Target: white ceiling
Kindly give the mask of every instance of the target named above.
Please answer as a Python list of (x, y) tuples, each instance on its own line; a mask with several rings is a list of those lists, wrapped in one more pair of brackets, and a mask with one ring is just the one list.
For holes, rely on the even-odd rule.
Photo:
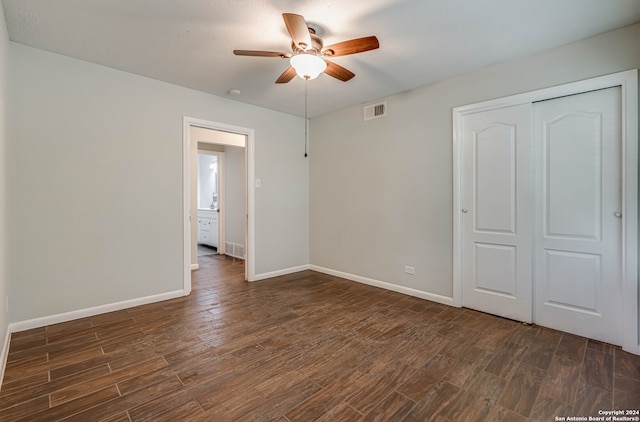
[[(304, 115), (304, 80), (297, 78), (285, 85), (273, 83), (288, 66), (287, 59), (234, 56), (233, 49), (290, 51), (290, 39), (281, 16), (281, 12), (298, 13), (318, 27), (326, 45), (353, 38), (376, 35), (380, 42), (380, 49), (354, 55), (334, 58), (335, 62), (353, 71), (357, 76), (345, 83), (324, 74), (308, 83), (310, 117), (370, 101), (494, 64), (583, 39), (640, 21), (640, 0), (269, 0), (2, 0), (10, 39), (16, 42), (179, 85), (300, 116)], [(233, 88), (241, 90), (241, 96), (232, 97), (227, 92)]]

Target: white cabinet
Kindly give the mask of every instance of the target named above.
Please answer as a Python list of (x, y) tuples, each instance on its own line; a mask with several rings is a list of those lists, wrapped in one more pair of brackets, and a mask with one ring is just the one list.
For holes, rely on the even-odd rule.
[(198, 209), (198, 243), (216, 247), (218, 247), (218, 213), (216, 210), (202, 209)]

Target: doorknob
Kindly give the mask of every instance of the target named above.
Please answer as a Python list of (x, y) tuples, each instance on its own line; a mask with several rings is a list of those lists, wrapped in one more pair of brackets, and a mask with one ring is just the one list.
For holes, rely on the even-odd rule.
[(462, 211), (461, 209), (462, 213), (467, 213), (468, 212), (467, 209), (462, 209)]
[(614, 216), (617, 218), (622, 218), (622, 213), (618, 212), (614, 212)]

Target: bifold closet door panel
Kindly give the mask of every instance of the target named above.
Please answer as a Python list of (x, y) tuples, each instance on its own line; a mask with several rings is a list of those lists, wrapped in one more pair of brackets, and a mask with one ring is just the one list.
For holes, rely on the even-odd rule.
[(470, 114), (463, 116), (462, 199), (462, 225), (463, 241), (462, 252), (463, 306), (517, 320), (530, 322), (532, 313), (531, 222), (531, 104), (517, 106)]
[(614, 344), (621, 344), (622, 263), (621, 258), (622, 167), (621, 148), (621, 89), (616, 87), (533, 103), (533, 117), (535, 230), (534, 243), (534, 286), (535, 292), (534, 321), (538, 324)]

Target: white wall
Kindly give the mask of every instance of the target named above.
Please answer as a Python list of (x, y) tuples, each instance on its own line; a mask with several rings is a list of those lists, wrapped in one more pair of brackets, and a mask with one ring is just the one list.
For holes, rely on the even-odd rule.
[(182, 289), (183, 254), (182, 127), (184, 116), (255, 129), (255, 173), (263, 180), (262, 188), (256, 191), (256, 274), (308, 264), (308, 162), (297, 152), (304, 129), (304, 119), (248, 105), (9, 42), (8, 126), (9, 217), (11, 321), (16, 322)]
[(7, 81), (7, 59), (8, 37), (5, 22), (3, 9), (0, 4), (0, 357), (0, 373), (4, 372), (4, 364), (3, 360), (5, 355), (1, 352), (8, 346), (5, 341), (8, 328), (8, 321), (7, 317), (5, 297), (7, 293), (8, 276), (7, 265), (7, 257), (9, 244), (6, 231), (7, 227), (7, 196), (6, 192), (7, 178), (7, 162), (5, 150), (7, 141), (5, 116), (8, 102), (6, 93)]
[[(363, 123), (361, 105), (313, 119), (310, 125), (311, 142), (310, 197), (311, 264), (324, 268), (381, 281), (427, 293), (450, 297), (453, 293), (452, 266), (452, 107), (463, 105), (640, 67), (640, 24), (521, 59), (497, 65), (387, 98), (388, 117)], [(415, 276), (404, 274), (404, 265), (415, 266)]]

